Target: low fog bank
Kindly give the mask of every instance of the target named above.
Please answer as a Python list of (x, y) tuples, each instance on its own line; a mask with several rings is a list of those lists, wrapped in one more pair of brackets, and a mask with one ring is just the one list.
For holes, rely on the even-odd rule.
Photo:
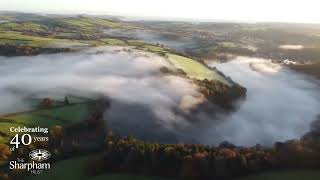
[(103, 95), (111, 100), (111, 108), (104, 113), (108, 123), (108, 127), (118, 133), (126, 135), (134, 135), (144, 139), (179, 141), (180, 137), (184, 136), (183, 129), (192, 127), (188, 116), (189, 110), (193, 106), (188, 106), (182, 105), (187, 101), (202, 97), (198, 90), (198, 86), (193, 84), (188, 80), (177, 76), (165, 75), (161, 74), (160, 68), (164, 66), (175, 69), (162, 57), (153, 54), (119, 47), (108, 48), (103, 47), (101, 48), (95, 48), (78, 53), (43, 55), (31, 57), (16, 57), (12, 58), (0, 57), (0, 90), (1, 98), (0, 114), (5, 114), (25, 110), (32, 108), (29, 99), (49, 97), (54, 98), (62, 98), (66, 95), (75, 95), (92, 98), (93, 95)]
[(107, 121), (108, 127), (117, 134), (124, 135), (132, 135), (142, 139), (153, 141), (168, 142), (202, 143), (210, 145), (215, 145), (227, 140), (238, 145), (252, 145), (258, 143), (269, 145), (276, 141), (281, 141), (299, 137), (309, 130), (309, 125), (320, 112), (319, 89), (313, 82), (309, 81), (303, 76), (273, 65), (264, 64), (264, 60), (244, 58), (240, 61), (234, 61), (223, 64), (218, 64), (217, 67), (234, 80), (248, 89), (246, 101), (242, 102), (239, 111), (227, 116), (221, 114), (218, 119), (215, 112), (210, 113), (199, 110), (195, 113), (189, 110), (204, 102), (203, 96), (198, 92), (198, 87), (188, 80), (181, 77), (161, 74), (159, 69), (164, 66), (175, 69), (162, 57), (149, 53), (118, 47), (100, 47), (77, 53), (42, 55), (31, 57), (0, 57), (0, 93), (1, 97), (0, 114), (5, 114), (33, 108), (30, 99), (47, 97), (63, 99), (64, 95), (73, 95), (91, 98), (97, 95), (106, 97), (111, 100), (111, 107), (104, 112), (104, 117)]
[(299, 138), (310, 130), (310, 124), (315, 120), (320, 113), (320, 93), (319, 82), (312, 79), (301, 74), (296, 73), (285, 68), (280, 68), (279, 65), (273, 64), (269, 61), (262, 59), (243, 57), (239, 57), (230, 62), (221, 64), (211, 64), (229, 76), (234, 80), (247, 88), (247, 97), (238, 111), (228, 116), (221, 116), (222, 122), (218, 124), (213, 124), (206, 129), (202, 135), (203, 143), (219, 143), (222, 139), (238, 145), (253, 145), (257, 143), (265, 145), (271, 145), (276, 141), (286, 141), (284, 140)]

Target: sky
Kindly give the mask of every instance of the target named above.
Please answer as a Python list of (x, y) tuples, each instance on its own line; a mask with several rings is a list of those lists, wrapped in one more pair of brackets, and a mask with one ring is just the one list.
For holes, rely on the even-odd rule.
[(148, 19), (187, 19), (203, 21), (213, 21), (217, 20), (236, 21), (261, 22), (261, 21), (276, 22), (292, 22), (315, 23), (320, 23), (320, 13), (318, 12), (320, 3), (318, 0), (0, 0), (0, 11), (18, 11), (29, 12), (48, 13), (79, 14), (79, 13), (129, 16), (138, 17), (144, 17)]

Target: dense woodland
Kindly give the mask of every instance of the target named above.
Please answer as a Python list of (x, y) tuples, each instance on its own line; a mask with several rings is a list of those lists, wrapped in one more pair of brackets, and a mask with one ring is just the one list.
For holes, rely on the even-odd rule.
[(246, 97), (246, 88), (243, 87), (237, 84), (235, 84), (231, 86), (229, 86), (219, 81), (215, 80), (209, 80), (205, 79), (203, 80), (195, 80), (195, 83), (199, 85), (200, 89), (200, 92), (202, 92), (208, 100), (212, 102), (220, 107), (224, 109), (229, 109), (233, 110), (236, 108), (234, 102), (238, 100), (242, 99)]
[[(223, 142), (217, 147), (195, 144), (164, 144), (142, 141), (133, 137), (122, 137), (115, 135), (110, 131), (106, 130), (104, 122), (100, 120), (101, 116), (94, 114), (91, 119), (83, 123), (67, 127), (55, 126), (50, 129), (50, 142), (33, 144), (27, 147), (22, 148), (15, 154), (10, 153), (8, 146), (3, 144), (0, 147), (1, 160), (8, 160), (17, 157), (28, 157), (28, 152), (33, 149), (40, 148), (45, 148), (53, 152), (51, 160), (53, 163), (76, 155), (81, 156), (91, 154), (86, 167), (84, 170), (88, 176), (94, 176), (105, 173), (113, 173), (117, 172), (166, 177), (187, 180), (230, 179), (236, 177), (241, 177), (266, 171), (286, 169), (320, 168), (320, 130), (319, 121), (313, 124), (313, 129), (300, 140), (292, 140), (284, 142), (276, 142), (272, 148), (263, 147), (258, 144), (253, 147), (239, 147), (227, 142)], [(6, 168), (2, 168), (1, 179), (21, 179), (26, 173), (20, 171), (8, 172)]]
[(0, 54), (6, 56), (29, 56), (42, 54), (46, 54), (62, 52), (68, 52), (73, 51), (69, 48), (50, 48), (40, 47), (36, 47), (21, 45), (18, 46), (6, 44), (4, 45), (0, 45)]

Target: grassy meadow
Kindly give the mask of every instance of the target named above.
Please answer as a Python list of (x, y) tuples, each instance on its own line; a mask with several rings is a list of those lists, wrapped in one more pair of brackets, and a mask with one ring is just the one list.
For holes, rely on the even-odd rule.
[(236, 180), (303, 180), (315, 180), (320, 178), (320, 171), (318, 170), (292, 170), (290, 171), (286, 171), (272, 172), (268, 172), (257, 175), (247, 177), (238, 179)]
[(188, 77), (197, 79), (202, 80), (206, 79), (211, 80), (217, 80), (229, 85), (230, 83), (222, 76), (215, 71), (196, 61), (192, 59), (185, 57), (173, 54), (167, 54), (167, 56), (170, 62), (176, 67), (181, 69), (186, 73)]
[(55, 106), (48, 108), (38, 108), (34, 110), (6, 115), (0, 116), (0, 132), (3, 134), (0, 137), (0, 143), (8, 143), (10, 139), (15, 133), (10, 132), (10, 127), (26, 126), (27, 127), (35, 127), (39, 126), (44, 127), (51, 127), (55, 125), (67, 125), (72, 124), (83, 121), (89, 116), (91, 107), (91, 103), (87, 102), (81, 103), (76, 103), (68, 105), (59, 106)]
[(151, 177), (134, 175), (126, 174), (104, 174), (93, 177), (89, 177), (85, 175), (84, 170), (88, 157), (77, 157), (79, 158), (75, 158), (59, 162), (52, 165), (53, 169), (41, 175), (34, 176), (30, 176), (27, 180), (44, 180), (42, 179), (51, 180), (63, 179), (74, 180), (168, 180), (170, 179), (166, 179), (157, 177)]

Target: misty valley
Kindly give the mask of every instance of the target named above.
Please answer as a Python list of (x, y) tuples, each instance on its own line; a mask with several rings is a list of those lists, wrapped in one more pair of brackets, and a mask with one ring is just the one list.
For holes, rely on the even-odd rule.
[[(46, 179), (143, 179), (219, 180), (228, 179), (295, 179), (291, 172), (296, 171), (298, 177), (304, 176), (316, 180), (320, 175), (320, 44), (320, 25), (280, 23), (250, 23), (159, 21), (127, 20), (117, 16), (71, 15), (45, 15), (32, 13), (0, 12), (0, 179), (25, 179), (29, 180)], [(7, 168), (15, 158), (29, 159), (30, 151), (39, 149), (50, 152), (51, 170), (45, 173), (30, 174), (24, 163), (35, 163), (31, 160), (23, 161), (20, 169), (12, 171)], [(11, 143), (17, 132), (10, 131), (10, 127), (48, 128), (47, 137), (30, 132), (35, 141), (12, 152)]]

